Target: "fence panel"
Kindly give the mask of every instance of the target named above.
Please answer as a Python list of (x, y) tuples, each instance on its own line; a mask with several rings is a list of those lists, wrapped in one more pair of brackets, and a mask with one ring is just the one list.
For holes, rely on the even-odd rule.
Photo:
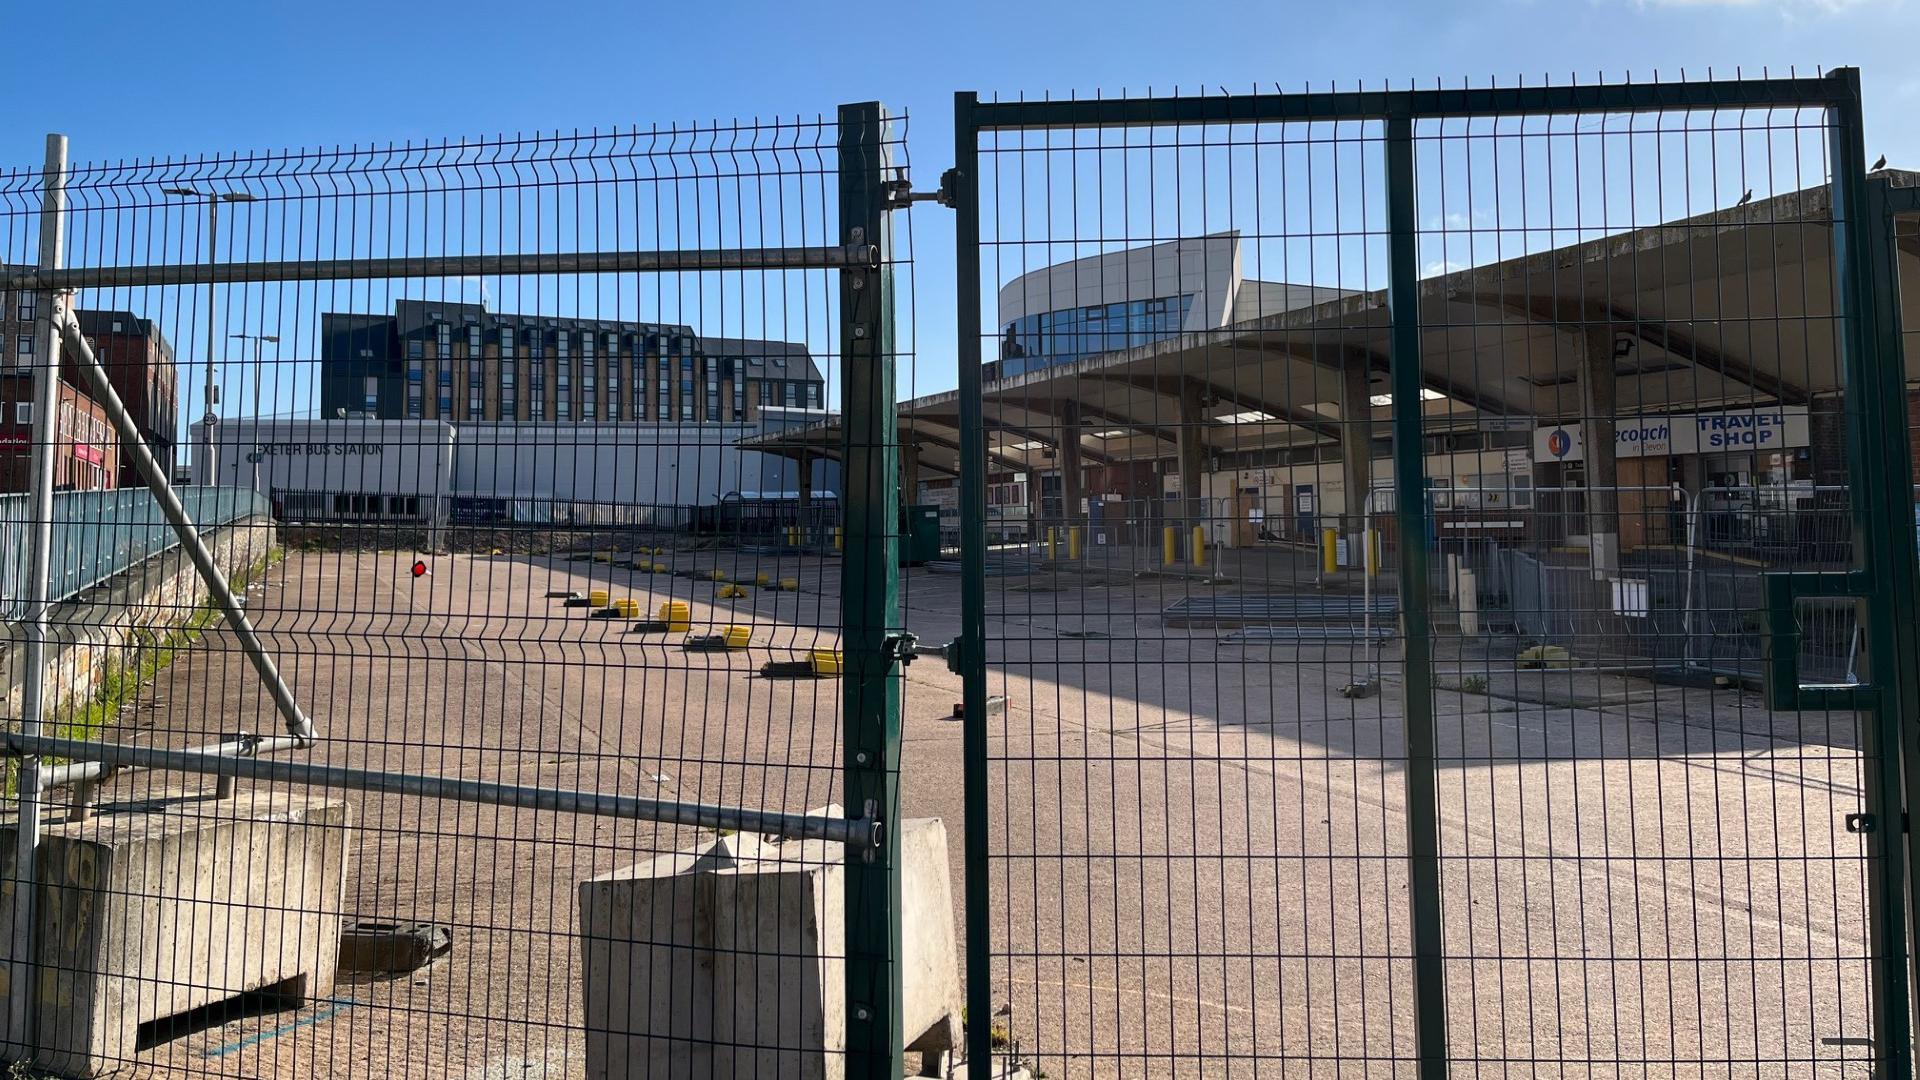
[[(1863, 299), (1857, 75), (1702, 84), (1270, 94), (958, 104), (963, 419), (984, 429), (960, 510), (978, 674), (968, 688), (973, 794), (969, 952), (972, 1008), (1004, 1001), (1000, 1030), (970, 1033), (970, 1046), (1069, 1075), (1161, 1075), (1198, 1069), (1293, 1074), (1776, 1076), (1908, 1069), (1904, 843), (1874, 824), (1901, 806), (1898, 740), (1914, 657), (1896, 630), (1892, 533), (1911, 528), (1906, 492), (1885, 498), (1873, 432), (1889, 427), (1852, 389), (1886, 378), (1894, 351), (1867, 347), (1878, 309)], [(1002, 531), (1008, 490), (1024, 492), (1023, 537)]]
[[(0, 601), (48, 663), (41, 706), (24, 705), (7, 796), (22, 812), (7, 868), (7, 1056), (55, 1070), (258, 1075), (900, 1075), (898, 877), (897, 776), (901, 669), (881, 641), (897, 630), (893, 503), (892, 372), (912, 338), (892, 314), (911, 284), (909, 247), (850, 208), (884, 219), (904, 134), (871, 104), (820, 117), (177, 158), (12, 172), (0, 184), (3, 340), (26, 340), (0, 388), (21, 403), (36, 372), (62, 414), (7, 442), (23, 491), (30, 442), (47, 449), (64, 492), (53, 500), (54, 601), (43, 632), (20, 551), (33, 545), (26, 495), (0, 498), (10, 539)], [(178, 476), (212, 571), (241, 594), (226, 614), (185, 561), (160, 581), (152, 556), (173, 541), (143, 484)], [(769, 430), (823, 429), (837, 404), (855, 431), (799, 451), (754, 445)], [(953, 1042), (945, 1010), (911, 1034), (936, 1051)], [(65, 225), (53, 257), (32, 255), (47, 220)], [(49, 180), (65, 197), (65, 213), (41, 217)]]
[[(1335, 531), (1339, 552), (1391, 565), (1396, 549), (1357, 499), (1343, 508), (1336, 494), (1354, 475), (1310, 455), (1316, 442), (1379, 436), (1364, 360), (1345, 377), (1342, 332), (1307, 328), (1283, 347), (1299, 359), (1270, 364), (1237, 343), (1235, 327), (1270, 324), (1386, 280), (1382, 122), (1134, 122), (1119, 103), (1084, 102), (1085, 123), (1022, 118), (1017, 110), (962, 102), (977, 124), (959, 164), (977, 190), (978, 263), (964, 266), (963, 333), (977, 333), (986, 485), (1026, 480), (1026, 544), (988, 537), (991, 568), (1024, 554), (1024, 573), (990, 573), (983, 582), (984, 695), (1006, 704), (986, 712), (974, 768), (984, 770), (987, 844), (969, 883), (989, 898), (970, 920), (971, 1009), (981, 1008), (983, 943), (999, 1018), (992, 1051), (1058, 1075), (1305, 1074), (1344, 1067), (1388, 1073), (1416, 1059), (1401, 708), (1372, 691), (1392, 662), (1370, 638), (1393, 634), (1390, 586), (1375, 617), (1359, 576), (1323, 570), (1321, 524)], [(1358, 393), (1366, 418), (1340, 411)]]

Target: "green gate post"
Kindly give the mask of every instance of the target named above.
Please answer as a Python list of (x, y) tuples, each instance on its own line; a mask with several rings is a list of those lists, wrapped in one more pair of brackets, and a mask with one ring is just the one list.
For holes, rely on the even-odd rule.
[(1403, 662), (1407, 816), (1416, 1045), (1420, 1076), (1432, 1080), (1447, 1074), (1447, 1010), (1442, 935), (1430, 618), (1427, 609), (1428, 568), (1425, 538), (1430, 535), (1424, 461), (1416, 198), (1412, 117), (1403, 113), (1386, 119), (1387, 205), (1390, 267), (1388, 305), (1391, 322), (1390, 377), (1396, 518), (1399, 537), (1399, 590), (1404, 632)]
[(1840, 69), (1831, 76), (1842, 89), (1829, 111), (1833, 234), (1850, 482), (1855, 533), (1855, 563), (1873, 584), (1866, 606), (1870, 715), (1861, 723), (1863, 747), (1870, 756), (1864, 775), (1865, 844), (1870, 861), (1868, 880), (1871, 1010), (1876, 1078), (1908, 1078), (1912, 1073), (1907, 944), (1907, 853), (1913, 838), (1904, 835), (1903, 791), (1915, 781), (1915, 724), (1920, 721), (1920, 689), (1914, 665), (1920, 662), (1920, 611), (1916, 607), (1915, 522), (1906, 410), (1905, 367), (1898, 323), (1899, 299), (1891, 238), (1878, 235), (1892, 226), (1884, 201), (1869, 198), (1858, 69)]
[(992, 996), (989, 887), (988, 784), (989, 754), (985, 652), (986, 452), (982, 390), (978, 133), (975, 121), (976, 93), (962, 92), (955, 95), (955, 158), (950, 190), (956, 213), (956, 270), (961, 468), (962, 625), (960, 638), (963, 697), (966, 1013), (966, 1055), (971, 1076), (990, 1077)]
[(845, 879), (847, 1075), (851, 1080), (898, 1080), (904, 1072), (901, 952), (898, 777), (902, 670), (894, 644), (899, 633), (897, 536), (899, 504), (894, 335), (885, 179), (888, 175), (887, 126), (878, 102), (841, 106), (838, 116), (839, 217), (843, 244), (877, 246), (878, 267), (844, 270), (840, 293), (844, 514), (842, 609), (845, 811), (884, 823), (877, 847), (849, 850)]
[[(1896, 215), (1920, 215), (1920, 188), (1894, 189), (1884, 176), (1868, 180), (1868, 224), (1872, 234), (1870, 281), (1878, 355), (1895, 357), (1893, 377), (1898, 377), (1904, 357), (1904, 328), (1901, 314)], [(1899, 728), (1904, 787), (1904, 807), (1920, 806), (1920, 702), (1914, 679), (1905, 679), (1901, 686)], [(1894, 581), (1890, 590), (1896, 629), (1902, 636), (1896, 647), (1906, 670), (1920, 670), (1920, 579), (1920, 568), (1912, 578)], [(1906, 930), (1916, 925), (1914, 905), (1920, 894), (1920, 833), (1908, 827), (1904, 832)], [(1905, 497), (1913, 498), (1914, 471), (1907, 431), (1896, 431), (1883, 445), (1888, 449), (1887, 465)], [(1894, 539), (1894, 563), (1920, 567), (1920, 535), (1903, 529)], [(1913, 949), (1908, 937), (1907, 1021), (1910, 1027), (1912, 995), (1920, 988), (1920, 954)], [(1906, 403), (1902, 394), (1898, 399), (1902, 411)], [(1895, 424), (1907, 422), (1903, 412)]]

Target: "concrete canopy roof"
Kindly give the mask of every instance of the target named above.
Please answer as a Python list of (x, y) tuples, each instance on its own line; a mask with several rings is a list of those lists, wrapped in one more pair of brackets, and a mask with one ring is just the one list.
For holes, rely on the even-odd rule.
[[(1483, 426), (1524, 427), (1580, 415), (1577, 372), (1590, 342), (1616, 351), (1616, 408), (1623, 415), (1754, 404), (1797, 404), (1839, 388), (1828, 188), (1823, 186), (1420, 280), (1424, 411), (1430, 433)], [(1338, 405), (1342, 364), (1361, 363), (1371, 370), (1370, 393), (1385, 401), (1389, 322), (1385, 291), (1372, 291), (987, 382), (982, 397), (995, 467), (1018, 471), (1056, 467), (1061, 416), (1068, 401), (1080, 406), (1082, 459), (1092, 464), (1173, 456), (1182, 380), (1197, 380), (1207, 423), (1201, 434), (1208, 451), (1219, 454), (1337, 442), (1343, 417)], [(958, 473), (959, 395), (950, 390), (904, 402), (899, 409), (902, 445), (919, 445), (921, 468)], [(742, 445), (783, 454), (789, 448), (838, 454), (838, 421), (831, 430), (796, 430), (745, 440)], [(1920, 281), (1920, 245), (1907, 240), (1900, 251), (1907, 280)], [(1906, 325), (1920, 327), (1920, 288), (1903, 290)], [(1913, 185), (1920, 175), (1892, 172), (1895, 186)], [(1372, 419), (1384, 425), (1392, 408), (1376, 403)]]

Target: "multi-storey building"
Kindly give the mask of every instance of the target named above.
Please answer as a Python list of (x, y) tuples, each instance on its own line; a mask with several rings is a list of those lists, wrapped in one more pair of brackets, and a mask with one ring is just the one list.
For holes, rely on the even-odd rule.
[[(177, 372), (173, 347), (152, 321), (123, 311), (92, 311), (83, 309), (76, 312), (82, 333), (88, 338), (115, 391), (125, 405), (145, 443), (165, 471), (171, 471), (177, 450), (179, 415)], [(121, 460), (119, 486), (134, 486), (142, 483), (130, 459)], [(71, 382), (76, 375), (69, 370), (65, 375)]]
[(701, 337), (684, 325), (491, 313), (481, 305), (401, 300), (392, 315), (324, 313), (321, 328), (321, 416), (330, 417), (480, 421), (617, 422), (743, 422), (757, 419), (761, 407), (824, 408), (824, 377), (804, 346), (787, 342)]
[[(178, 422), (176, 389), (177, 377), (172, 346), (152, 322), (121, 311), (82, 311), (76, 313), (82, 329), (150, 449), (165, 469), (173, 466)], [(39, 297), (36, 292), (0, 293), (0, 342), (4, 342), (6, 358), (0, 365), (0, 464), (0, 491), (26, 491), (33, 401), (32, 374), (42, 361), (35, 325)], [(56, 433), (60, 445), (55, 484), (64, 490), (86, 490), (139, 484), (130, 461), (118, 453), (118, 440), (85, 380), (70, 362), (63, 365)]]

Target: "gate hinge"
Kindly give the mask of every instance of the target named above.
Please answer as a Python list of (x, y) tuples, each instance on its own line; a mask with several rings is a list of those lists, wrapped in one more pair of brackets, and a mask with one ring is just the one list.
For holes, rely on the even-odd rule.
[(898, 662), (904, 667), (924, 651), (919, 648), (917, 635), (904, 631), (900, 633), (888, 635), (883, 641), (883, 658), (889, 662)]
[(942, 657), (949, 672), (956, 674), (964, 674), (964, 652), (962, 639), (957, 638), (939, 646), (914, 646), (917, 655)]
[(957, 178), (956, 170), (950, 169), (943, 173), (939, 189), (932, 192), (913, 192), (911, 181), (906, 178), (905, 170), (901, 168), (897, 179), (882, 182), (886, 193), (886, 204), (889, 209), (906, 207), (917, 202), (933, 202), (950, 208), (954, 206), (954, 188)]
[(1877, 823), (1874, 815), (1869, 813), (1850, 813), (1845, 816), (1844, 822), (1845, 830), (1849, 833), (1861, 834), (1875, 831)]

